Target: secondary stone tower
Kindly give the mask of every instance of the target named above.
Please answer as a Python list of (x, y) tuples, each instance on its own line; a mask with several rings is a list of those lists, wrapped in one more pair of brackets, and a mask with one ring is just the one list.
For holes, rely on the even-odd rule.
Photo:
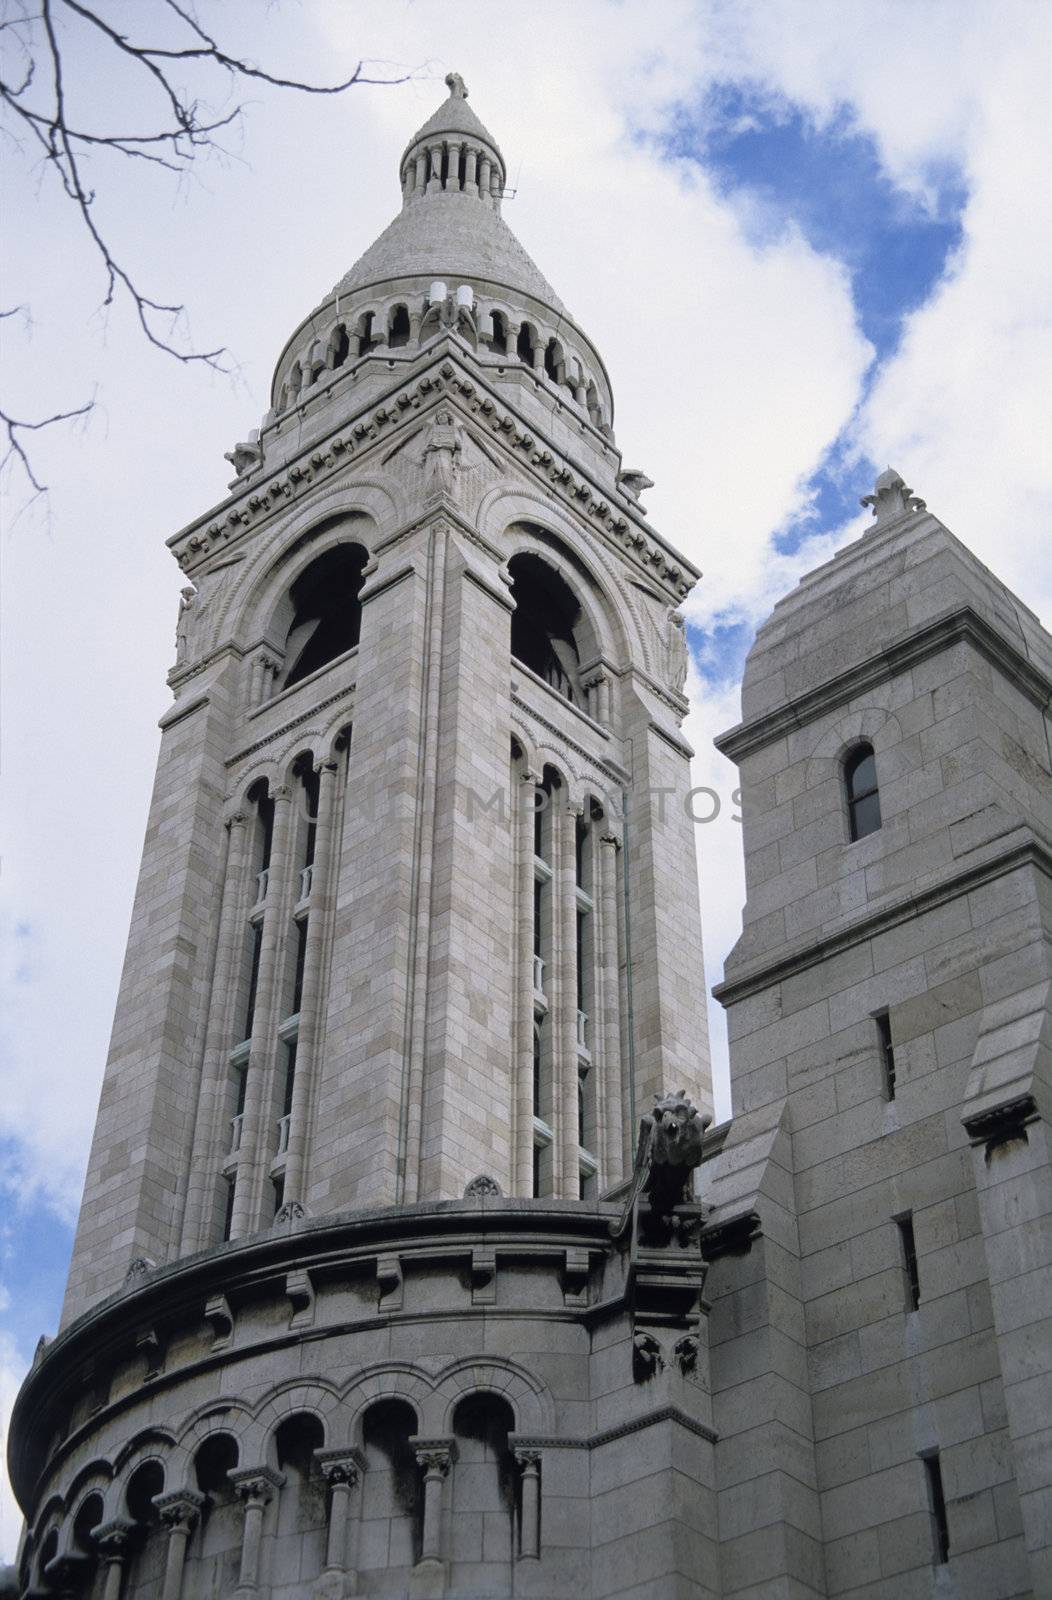
[[(624, 1537), (615, 1515), (597, 1541), (581, 1520), (591, 1455), (620, 1490), (645, 1472), (625, 1431), (656, 1427), (673, 1537), (657, 1542), (638, 1573), (649, 1595), (683, 1566), (690, 1527), (674, 1501), (673, 1455), (711, 1447), (693, 1333), (702, 1276), (690, 1204), (639, 1244), (644, 1195), (676, 1212), (710, 1096), (699, 914), (683, 721), (686, 644), (677, 608), (698, 575), (644, 520), (641, 473), (622, 470), (604, 362), (502, 220), (505, 160), (452, 74), (449, 97), (405, 148), (400, 214), (284, 345), (262, 427), (229, 454), (236, 476), (225, 501), (168, 541), (185, 577), (156, 784), (60, 1337), (40, 1354), (18, 1407), (11, 1466), (30, 1523), (21, 1565), (24, 1593), (181, 1598), (201, 1595), (613, 1593)], [(666, 1089), (687, 1090), (644, 1125), (648, 1161), (673, 1167), (673, 1187), (628, 1190), (639, 1118)], [(665, 1363), (650, 1321), (688, 1342), (659, 1382)], [(608, 1345), (605, 1377), (589, 1377), (596, 1350)]]

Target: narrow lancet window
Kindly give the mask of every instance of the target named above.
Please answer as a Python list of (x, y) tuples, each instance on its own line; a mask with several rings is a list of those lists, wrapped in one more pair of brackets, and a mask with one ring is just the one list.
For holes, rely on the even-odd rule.
[(848, 812), (850, 841), (857, 841), (881, 828), (881, 813), (874, 753), (871, 745), (863, 744), (854, 748), (844, 761), (844, 780)]

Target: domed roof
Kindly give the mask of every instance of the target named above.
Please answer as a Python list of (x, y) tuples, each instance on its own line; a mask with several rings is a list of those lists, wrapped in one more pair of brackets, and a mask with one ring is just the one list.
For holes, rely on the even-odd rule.
[[(399, 163), (403, 178), (403, 209), (333, 288), (341, 299), (372, 284), (409, 276), (470, 281), (482, 279), (540, 301), (560, 315), (568, 315), (563, 303), (500, 215), (499, 207), (506, 171), (497, 142), (467, 103), (467, 89), (459, 75), (451, 72), (445, 80), (451, 93), (411, 139)], [(483, 194), (480, 183), (429, 182), (418, 188), (413, 153), (422, 161), (441, 140), (476, 149), (480, 178), (483, 159), (493, 161), (493, 195)]]
[(342, 297), (366, 285), (393, 278), (418, 275), (472, 281), (481, 278), (525, 293), (563, 314), (566, 307), (499, 214), (459, 191), (446, 189), (421, 196), (398, 215), (337, 284), (334, 291)]

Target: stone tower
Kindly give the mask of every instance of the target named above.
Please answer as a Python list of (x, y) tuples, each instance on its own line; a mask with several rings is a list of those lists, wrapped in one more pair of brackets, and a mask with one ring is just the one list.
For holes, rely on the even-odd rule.
[[(698, 902), (683, 720), (686, 647), (678, 606), (698, 575), (644, 520), (641, 473), (622, 470), (604, 362), (502, 220), (505, 160), (453, 74), (449, 97), (405, 148), (400, 214), (285, 344), (262, 428), (229, 454), (236, 476), (226, 500), (168, 541), (185, 577), (171, 689), (128, 948), (59, 1338), (41, 1351), (19, 1402), (10, 1460), (29, 1526), (20, 1565), (24, 1593), (174, 1600), (218, 1596), (687, 1594), (685, 1573), (711, 1565), (711, 1539), (679, 1485), (711, 1483), (712, 1437), (696, 1332), (702, 1272), (687, 1178), (710, 1095)], [(639, 1117), (666, 1088), (689, 1092), (643, 1123), (643, 1154), (630, 1186)], [(622, 1525), (631, 1500), (650, 1507), (642, 1542)]]
[(724, 1595), (750, 1593), (828, 1596), (887, 1600), (934, 1595), (992, 1600), (1052, 1594), (1052, 1310), (1050, 1298), (1052, 1058), (1052, 641), (1033, 614), (888, 469), (868, 497), (873, 527), (781, 600), (751, 649), (742, 689), (743, 722), (719, 743), (740, 766), (748, 895), (743, 930), (718, 993), (728, 1010), (735, 1118), (706, 1188), (709, 1328)]

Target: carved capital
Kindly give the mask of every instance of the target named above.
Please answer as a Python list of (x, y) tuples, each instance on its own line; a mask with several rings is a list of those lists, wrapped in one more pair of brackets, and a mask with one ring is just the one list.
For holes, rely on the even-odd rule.
[(92, 1532), (91, 1537), (104, 1556), (112, 1560), (120, 1560), (125, 1555), (129, 1541), (136, 1530), (136, 1524), (128, 1518), (118, 1517), (96, 1527)]
[(320, 1470), (331, 1486), (342, 1484), (353, 1487), (358, 1483), (365, 1468), (365, 1460), (361, 1451), (355, 1447), (316, 1450), (314, 1455)]
[(270, 1501), (275, 1490), (281, 1487), (285, 1481), (285, 1474), (266, 1466), (238, 1469), (230, 1471), (227, 1475), (237, 1494), (245, 1503), (247, 1508), (253, 1505), (264, 1506)]
[(161, 1494), (153, 1498), (153, 1503), (157, 1509), (162, 1523), (168, 1530), (183, 1530), (188, 1533), (193, 1527), (205, 1502), (205, 1496), (196, 1490), (184, 1489)]
[(446, 1476), (456, 1458), (457, 1449), (455, 1440), (451, 1438), (427, 1439), (416, 1437), (410, 1441), (414, 1447), (417, 1462), (424, 1472), (425, 1476)]
[(514, 1448), (514, 1458), (519, 1468), (524, 1474), (528, 1472), (532, 1473), (539, 1470), (541, 1462), (542, 1453), (539, 1448), (529, 1447)]

